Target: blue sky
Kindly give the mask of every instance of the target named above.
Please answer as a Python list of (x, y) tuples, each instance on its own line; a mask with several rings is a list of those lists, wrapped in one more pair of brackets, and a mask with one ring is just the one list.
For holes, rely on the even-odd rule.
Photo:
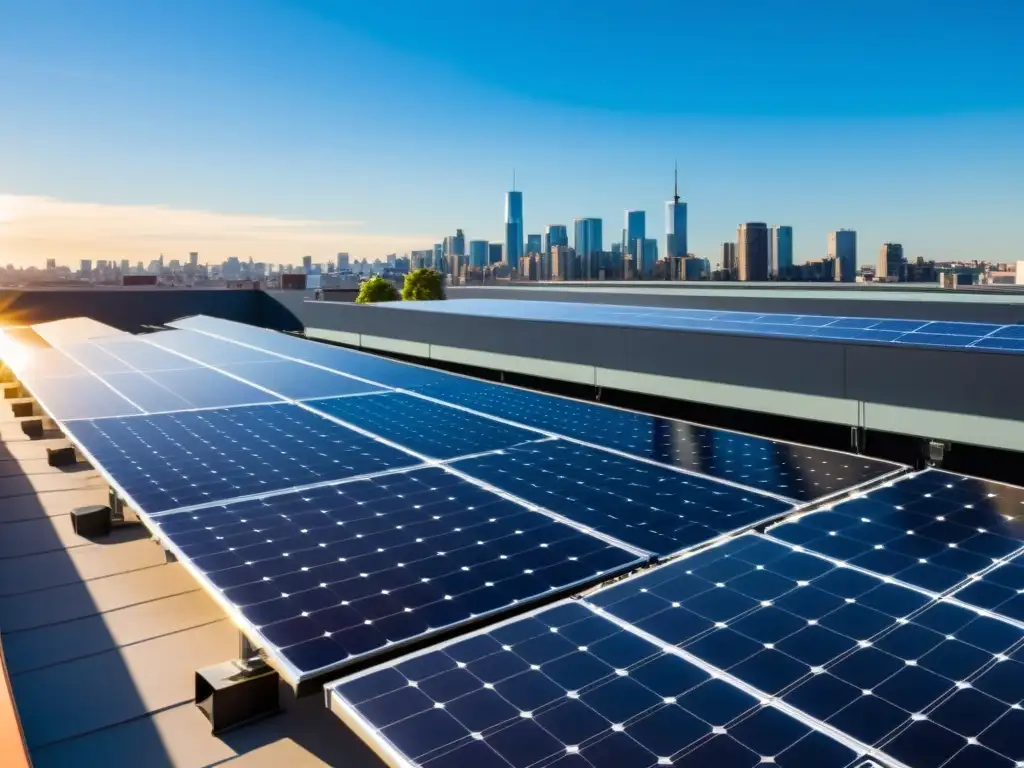
[(805, 0), (695, 2), (578, 0), (333, 2), (329, 0), (0, 0), (0, 262), (116, 257), (148, 260), (161, 251), (173, 257), (198, 248), (212, 262), (234, 255), (287, 263), (311, 252), (321, 262), (338, 250), (371, 257), (428, 245), (461, 226), (471, 238), (501, 239), (503, 194), (516, 168), (528, 233), (581, 216), (602, 216), (609, 243), (627, 208), (647, 209), (649, 234), (664, 239), (664, 201), (670, 197), (673, 159), (680, 163), (681, 193), (689, 205), (691, 251), (712, 259), (742, 220), (792, 224), (797, 261), (823, 256), (829, 229), (857, 228), (862, 262), (873, 262), (881, 241), (902, 241), (910, 257), (1022, 258), (1017, 232), (1024, 203), (1024, 57), (1019, 53), (1024, 4), (1018, 0), (822, 3)]

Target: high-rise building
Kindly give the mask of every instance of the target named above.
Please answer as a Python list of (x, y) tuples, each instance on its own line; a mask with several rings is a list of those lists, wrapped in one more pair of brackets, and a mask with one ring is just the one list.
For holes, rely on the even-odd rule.
[(651, 238), (646, 238), (640, 241), (639, 258), (637, 264), (640, 277), (644, 279), (649, 279), (653, 278), (658, 257), (657, 239)]
[(492, 264), (501, 263), (503, 256), (503, 243), (489, 243), (488, 254), (488, 264)]
[(130, 269), (130, 263), (128, 259), (122, 259), (120, 265), (120, 270), (122, 274), (129, 274), (131, 270)]
[(646, 228), (645, 224), (646, 218), (645, 211), (635, 210), (626, 210), (625, 215), (625, 227), (623, 231), (623, 253), (627, 252), (634, 258), (634, 265), (639, 263), (638, 255), (642, 245), (641, 241), (646, 238)]
[(350, 262), (350, 257), (348, 252), (337, 252), (337, 267), (340, 272), (344, 272), (349, 270)]
[(302, 257), (303, 272), (308, 275), (312, 273), (312, 256), (307, 255)]
[(602, 238), (602, 218), (576, 218), (574, 222), (574, 250), (580, 266), (576, 278), (583, 279), (589, 279), (596, 278), (600, 262), (600, 255), (603, 249)]
[(198, 265), (199, 252), (189, 252), (189, 264), (192, 268), (196, 268)]
[(721, 270), (732, 277), (736, 275), (736, 242), (726, 242), (722, 244), (721, 261)]
[(902, 245), (895, 243), (885, 243), (881, 246), (876, 273), (876, 279), (883, 281), (899, 281), (901, 275), (904, 255)]
[(568, 246), (568, 235), (566, 225), (547, 225), (542, 246), (545, 253), (551, 253), (553, 248), (560, 245)]
[(769, 266), (770, 273), (777, 276), (787, 274), (793, 266), (793, 242), (792, 227), (783, 225), (773, 225), (769, 233)]
[(56, 260), (53, 258), (47, 258), (46, 261), (46, 270), (51, 271), (56, 270)]
[(542, 236), (539, 234), (528, 234), (526, 238), (526, 253), (531, 253), (536, 254), (542, 252)]
[(666, 258), (672, 261), (685, 258), (688, 252), (687, 227), (687, 206), (685, 202), (681, 202), (678, 193), (678, 173), (676, 167), (674, 193), (673, 200), (666, 203)]
[(518, 267), (519, 259), (523, 252), (524, 240), (523, 215), (523, 203), (522, 192), (513, 189), (506, 194), (505, 207), (505, 230), (504, 257), (506, 262), (514, 268)]
[(457, 275), (465, 259), (465, 237), (462, 229), (457, 229), (455, 235), (446, 237), (444, 243), (444, 253), (445, 271), (450, 274)]
[(469, 243), (469, 266), (477, 268), (482, 268), (488, 265), (489, 261), (489, 245), (488, 241), (480, 240), (471, 240)]
[(550, 280), (563, 281), (577, 279), (576, 268), (576, 255), (574, 250), (564, 245), (556, 245), (552, 247), (551, 256), (551, 271)]
[(80, 262), (80, 271), (83, 276), (89, 276), (92, 271), (92, 260), (88, 259), (82, 259)]
[(444, 274), (444, 243), (439, 243), (433, 245), (433, 253), (432, 268)]
[(835, 280), (843, 282), (854, 282), (856, 278), (857, 266), (857, 249), (856, 234), (854, 230), (841, 229), (837, 231), (829, 232), (827, 257), (835, 260)]
[(750, 222), (739, 225), (736, 248), (736, 263), (739, 281), (767, 281), (769, 272), (768, 249), (768, 229), (766, 224), (761, 222)]

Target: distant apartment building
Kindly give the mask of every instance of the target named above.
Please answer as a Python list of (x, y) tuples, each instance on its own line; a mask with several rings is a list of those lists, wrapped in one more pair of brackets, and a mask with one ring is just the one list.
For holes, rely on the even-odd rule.
[(739, 226), (737, 235), (736, 252), (736, 268), (738, 281), (766, 281), (769, 276), (768, 226), (762, 222), (748, 222)]
[(883, 243), (880, 249), (877, 268), (875, 274), (876, 280), (886, 282), (896, 282), (900, 280), (903, 269), (904, 254), (902, 245), (895, 243)]
[(855, 282), (857, 271), (857, 248), (856, 231), (845, 229), (829, 232), (827, 258), (835, 260), (835, 281), (846, 282)]

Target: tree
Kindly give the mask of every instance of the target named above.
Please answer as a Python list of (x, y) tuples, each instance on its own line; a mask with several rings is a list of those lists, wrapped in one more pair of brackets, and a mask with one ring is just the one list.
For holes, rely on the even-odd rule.
[(441, 300), (445, 299), (444, 281), (442, 275), (436, 270), (428, 268), (420, 268), (406, 275), (402, 292), (402, 300)]
[(356, 299), (356, 303), (362, 304), (393, 301), (399, 300), (400, 297), (398, 291), (392, 283), (379, 276), (373, 276), (362, 284), (358, 295)]

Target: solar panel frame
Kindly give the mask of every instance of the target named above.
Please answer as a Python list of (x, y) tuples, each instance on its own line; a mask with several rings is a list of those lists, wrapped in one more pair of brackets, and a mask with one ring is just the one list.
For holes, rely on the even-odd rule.
[[(752, 741), (773, 745), (776, 764), (783, 768), (806, 765), (812, 756), (817, 767), (859, 766), (867, 750), (795, 718), (787, 706), (769, 701), (683, 657), (675, 649), (634, 632), (628, 625), (599, 613), (581, 601), (567, 599), (345, 677), (325, 687), (327, 706), (387, 763), (395, 768), (450, 768), (471, 764), (481, 768), (564, 765), (571, 766), (639, 766), (672, 761), (680, 765), (752, 766), (762, 760)], [(388, 730), (421, 717), (432, 718), (435, 710), (453, 715), (465, 735), (417, 756), (405, 755)], [(552, 751), (531, 762), (531, 756), (520, 760), (478, 747), (502, 735), (505, 749), (528, 750), (536, 738), (546, 739)], [(376, 714), (396, 718), (390, 725), (375, 724), (364, 707), (378, 700), (412, 695), (427, 690), (425, 704), (401, 711), (399, 702), (374, 704)], [(518, 745), (510, 745), (511, 731), (522, 730), (523, 721), (538, 725), (533, 739), (517, 734)], [(583, 670), (546, 666), (577, 656), (590, 662)], [(767, 714), (776, 716), (772, 733), (754, 722)], [(544, 641), (557, 643), (560, 648), (544, 650)], [(730, 761), (725, 755), (748, 758), (749, 762)], [(557, 739), (557, 732), (576, 739), (570, 742)], [(645, 690), (647, 707), (635, 697)], [(438, 729), (419, 727), (419, 736)], [(790, 734), (781, 734), (779, 726), (791, 728)], [(670, 718), (671, 726), (653, 720)], [(654, 739), (670, 754), (660, 753)], [(735, 733), (745, 727), (745, 740)], [(492, 705), (504, 701), (500, 712)]]

